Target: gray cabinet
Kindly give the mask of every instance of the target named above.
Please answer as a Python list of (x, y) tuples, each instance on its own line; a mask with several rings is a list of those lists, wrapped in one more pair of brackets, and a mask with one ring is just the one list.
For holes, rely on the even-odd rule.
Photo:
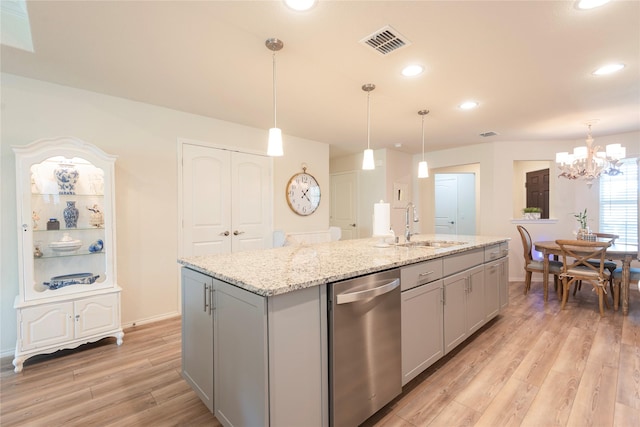
[(269, 426), (268, 394), (267, 343), (266, 298), (214, 279), (214, 309), (215, 317), (214, 340), (215, 402), (215, 416), (224, 426)]
[(502, 242), (485, 248), (485, 301), (486, 319), (487, 321), (498, 315), (498, 313), (508, 305), (508, 242)]
[(212, 302), (213, 298), (213, 278), (186, 268), (182, 268), (182, 376), (191, 386), (212, 413), (214, 409), (214, 381), (213, 340), (214, 322)]
[(443, 327), (442, 280), (437, 280), (401, 293), (401, 314), (402, 324), (401, 328), (402, 346), (402, 386), (406, 384), (444, 355), (443, 340)]
[(444, 349), (446, 354), (462, 342), (485, 323), (484, 306), (484, 266), (480, 265), (453, 275), (444, 279)]

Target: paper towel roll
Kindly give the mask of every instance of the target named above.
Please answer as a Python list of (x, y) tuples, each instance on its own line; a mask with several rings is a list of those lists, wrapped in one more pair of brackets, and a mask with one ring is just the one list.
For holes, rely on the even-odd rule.
[(374, 206), (373, 231), (373, 236), (386, 236), (390, 235), (390, 203), (383, 203), (382, 201), (379, 203), (375, 203)]

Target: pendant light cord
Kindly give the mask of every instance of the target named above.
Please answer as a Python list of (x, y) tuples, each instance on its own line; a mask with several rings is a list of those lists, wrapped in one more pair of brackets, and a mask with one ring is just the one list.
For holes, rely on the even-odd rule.
[(274, 50), (272, 57), (273, 57), (273, 106), (274, 112), (273, 110), (274, 122), (274, 128), (277, 128), (277, 124), (276, 107), (277, 104), (276, 99), (276, 54)]
[(370, 149), (370, 91), (368, 91), (367, 94), (367, 149)]
[(422, 161), (425, 161), (425, 156), (424, 139), (424, 123), (425, 115), (422, 115)]

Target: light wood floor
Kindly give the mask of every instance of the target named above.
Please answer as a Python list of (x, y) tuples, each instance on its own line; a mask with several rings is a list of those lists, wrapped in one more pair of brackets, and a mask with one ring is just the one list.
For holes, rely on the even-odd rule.
[[(632, 291), (629, 317), (609, 310), (604, 318), (599, 317), (595, 294), (584, 287), (563, 312), (554, 293), (544, 305), (540, 284), (533, 283), (530, 295), (522, 296), (523, 283), (510, 283), (511, 304), (503, 314), (475, 334), (471, 339), (406, 386), (403, 394), (369, 420), (366, 426), (640, 426), (640, 292)], [(220, 425), (180, 377), (180, 318), (127, 329), (122, 347), (116, 346), (111, 338), (70, 351), (64, 351), (48, 356), (37, 356), (27, 361), (22, 373), (14, 374), (10, 358), (2, 358), (0, 370), (0, 426), (216, 426)]]

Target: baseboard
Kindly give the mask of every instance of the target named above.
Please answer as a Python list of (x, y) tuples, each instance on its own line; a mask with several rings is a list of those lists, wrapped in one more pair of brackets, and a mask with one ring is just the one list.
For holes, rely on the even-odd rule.
[(143, 325), (156, 322), (173, 318), (178, 317), (181, 315), (178, 311), (171, 313), (167, 313), (157, 316), (155, 316), (130, 322), (123, 323), (121, 328), (125, 329), (131, 327)]

